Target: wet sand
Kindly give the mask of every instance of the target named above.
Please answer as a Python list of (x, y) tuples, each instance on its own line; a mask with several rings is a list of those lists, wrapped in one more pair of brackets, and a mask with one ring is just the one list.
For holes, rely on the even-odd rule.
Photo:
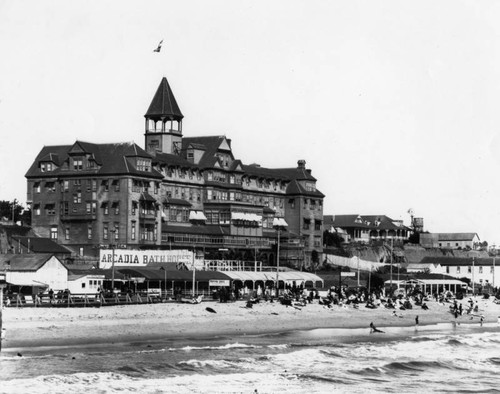
[[(107, 344), (160, 339), (192, 338), (221, 336), (266, 334), (299, 330), (308, 330), (325, 328), (366, 329), (368, 334), (370, 321), (379, 328), (415, 326), (415, 317), (419, 315), (419, 326), (447, 323), (474, 324), (480, 326), (480, 315), (484, 315), (484, 323), (497, 323), (500, 315), (500, 306), (489, 300), (478, 299), (479, 312), (472, 315), (463, 315), (456, 319), (449, 311), (450, 304), (440, 304), (428, 301), (429, 311), (414, 306), (411, 310), (396, 311), (397, 316), (393, 316), (393, 310), (384, 308), (373, 309), (365, 308), (363, 304), (357, 310), (351, 306), (327, 308), (315, 302), (300, 309), (285, 306), (278, 303), (261, 302), (248, 309), (243, 301), (231, 303), (205, 302), (195, 305), (171, 302), (152, 304), (107, 306), (98, 308), (66, 308), (62, 307), (22, 308), (3, 308), (3, 326), (6, 330), (6, 337), (2, 344), (2, 351), (7, 352), (25, 348)], [(216, 313), (207, 312), (206, 307), (212, 308)], [(450, 327), (450, 324), (443, 324), (443, 327)], [(352, 330), (354, 335), (360, 330)], [(465, 308), (467, 302), (462, 301)]]

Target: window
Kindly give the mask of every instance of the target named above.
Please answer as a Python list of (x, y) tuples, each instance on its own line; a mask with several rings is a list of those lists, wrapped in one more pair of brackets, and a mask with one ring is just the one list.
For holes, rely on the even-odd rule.
[(92, 187), (92, 191), (95, 191), (93, 192), (97, 191), (97, 181), (96, 179), (92, 179), (91, 182)]
[(71, 228), (67, 227), (65, 229), (65, 240), (69, 240), (70, 238), (70, 229)]
[(119, 225), (120, 224), (116, 223), (114, 225), (114, 238), (115, 240), (119, 240)]
[(208, 181), (212, 181), (213, 179), (213, 174), (210, 170), (207, 174), (207, 179)]
[(132, 215), (136, 215), (136, 212), (138, 207), (138, 203), (136, 201), (132, 201)]
[(320, 247), (321, 245), (321, 237), (319, 236), (315, 236), (314, 239), (314, 247)]
[(80, 204), (81, 202), (81, 192), (79, 192), (74, 194), (73, 195), (73, 203), (76, 204)]
[(295, 208), (295, 199), (292, 198), (291, 200), (290, 198), (288, 202), (291, 207), (291, 208)]
[(115, 215), (119, 215), (120, 211), (120, 209), (119, 202), (113, 202), (113, 206), (114, 212)]
[(229, 182), (230, 184), (234, 184), (235, 182), (235, 176), (231, 174), (229, 177)]
[(137, 158), (137, 169), (138, 171), (151, 172), (151, 161), (147, 159), (141, 158)]
[(231, 218), (231, 213), (228, 211), (223, 211), (221, 212), (220, 213), (220, 224), (230, 224)]
[(320, 220), (315, 220), (315, 230), (321, 230), (322, 221)]
[(103, 239), (106, 240), (107, 240), (109, 235), (109, 230), (108, 225), (109, 224), (105, 223), (103, 225)]
[(51, 227), (50, 232), (50, 239), (57, 240), (58, 236), (58, 228), (56, 226), (52, 226), (54, 227)]
[(88, 239), (92, 239), (92, 226), (90, 225), (88, 225), (87, 232)]
[(81, 179), (76, 179), (73, 181), (73, 185), (79, 188), (81, 187)]
[(55, 182), (46, 182), (45, 185), (46, 191), (49, 192), (55, 192), (56, 190)]
[(88, 202), (86, 204), (86, 214), (90, 214), (91, 212), (91, 204), (92, 203)]
[(306, 185), (306, 190), (309, 191), (315, 191), (316, 189), (315, 184), (313, 183), (307, 182)]
[(35, 193), (40, 193), (41, 191), (41, 189), (40, 182), (35, 182), (33, 186), (34, 192)]
[(112, 183), (113, 187), (114, 185), (114, 190), (117, 192), (121, 191), (120, 190), (120, 184), (119, 180), (113, 180)]
[(158, 191), (160, 186), (158, 182), (154, 182), (154, 194), (158, 194)]
[(103, 180), (101, 184), (106, 192), (109, 191), (109, 181), (107, 180)]
[(136, 239), (136, 222), (134, 221), (132, 221), (131, 226), (131, 239), (134, 240)]
[(82, 170), (83, 168), (83, 160), (80, 158), (74, 158), (73, 161), (73, 169), (76, 170)]
[(35, 216), (39, 216), (41, 213), (40, 204), (35, 204), (33, 207), (33, 212)]
[(65, 192), (67, 192), (69, 189), (69, 181), (67, 180), (66, 179), (63, 183), (63, 187)]
[(103, 202), (101, 206), (103, 209), (103, 211), (104, 215), (108, 215), (109, 213), (109, 206), (108, 202)]
[(45, 207), (46, 215), (51, 215), (49, 216), (55, 215), (55, 204), (53, 203), (49, 204), (46, 204)]
[(69, 213), (69, 202), (67, 201), (63, 201), (61, 204), (61, 214), (64, 215), (68, 215)]
[(309, 219), (304, 218), (303, 223), (303, 229), (308, 230), (310, 227), (311, 220)]

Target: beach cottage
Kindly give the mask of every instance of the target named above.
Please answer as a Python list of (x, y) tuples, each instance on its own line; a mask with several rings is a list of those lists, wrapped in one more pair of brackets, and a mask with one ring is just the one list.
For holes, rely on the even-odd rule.
[(55, 256), (51, 254), (0, 254), (0, 272), (5, 272), (7, 285), (14, 291), (25, 294), (36, 294), (42, 289), (63, 290), (67, 288), (68, 270), (64, 264)]

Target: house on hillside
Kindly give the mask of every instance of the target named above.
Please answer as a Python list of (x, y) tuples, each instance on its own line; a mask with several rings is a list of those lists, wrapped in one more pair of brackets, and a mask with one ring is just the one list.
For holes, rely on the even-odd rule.
[(340, 231), (348, 238), (344, 238), (346, 242), (363, 242), (368, 243), (375, 240), (396, 240), (400, 241), (408, 239), (411, 229), (403, 225), (402, 221), (392, 219), (385, 215), (368, 215), (351, 214), (347, 215), (324, 215), (325, 230), (339, 233)]
[(476, 249), (480, 241), (480, 239), (477, 233), (422, 233), (420, 236), (420, 245), (427, 248), (461, 249)]
[(438, 273), (442, 273), (442, 269), (440, 265), (430, 262), (428, 263), (409, 263), (406, 269), (408, 273), (432, 273), (430, 274)]
[(479, 258), (469, 257), (465, 258), (451, 257), (425, 257), (420, 263), (428, 265), (432, 264), (439, 268), (437, 269), (436, 273), (445, 274), (457, 278), (467, 278), (477, 284), (484, 286), (490, 286), (497, 287), (500, 283), (500, 267), (498, 267), (499, 261), (496, 261), (496, 258)]

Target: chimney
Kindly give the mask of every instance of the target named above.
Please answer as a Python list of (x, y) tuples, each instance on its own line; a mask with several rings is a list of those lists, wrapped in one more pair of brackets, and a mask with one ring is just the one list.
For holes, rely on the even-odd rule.
[(298, 160), (298, 167), (296, 168), (301, 169), (305, 169), (306, 160), (305, 162), (305, 160)]

